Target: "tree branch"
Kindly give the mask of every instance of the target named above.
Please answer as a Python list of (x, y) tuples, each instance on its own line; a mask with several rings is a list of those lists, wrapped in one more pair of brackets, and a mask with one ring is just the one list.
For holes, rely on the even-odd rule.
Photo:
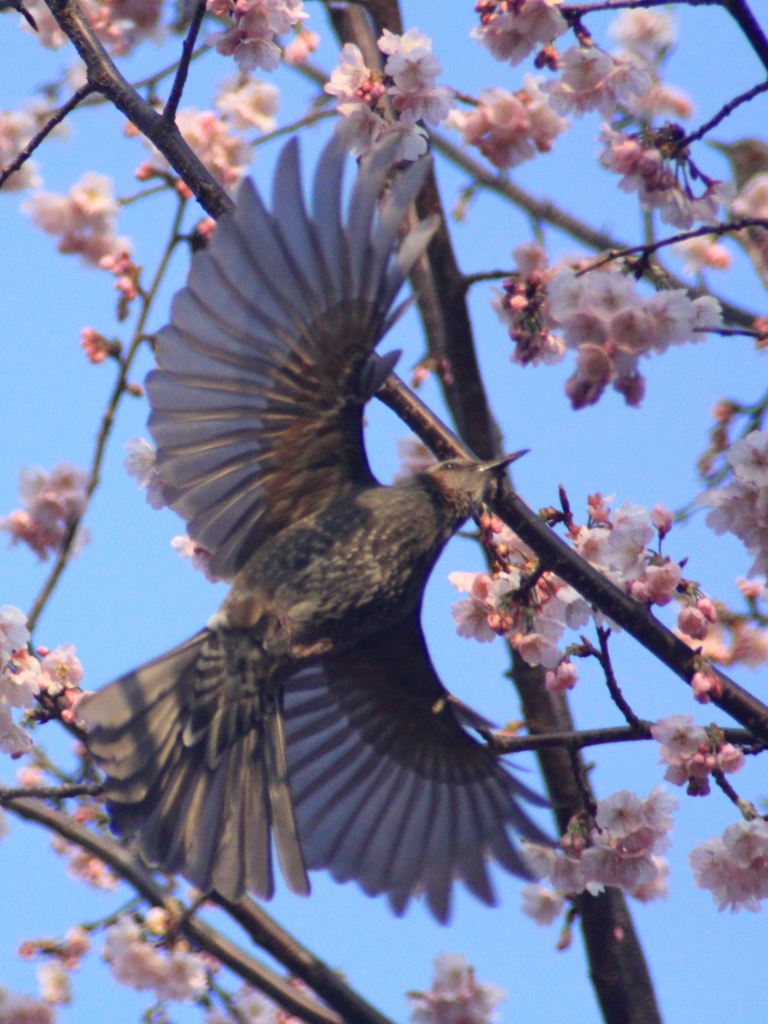
[[(262, 991), (292, 1015), (299, 1017), (310, 1024), (342, 1024), (341, 1017), (291, 985), (289, 981), (244, 952), (234, 943), (195, 915), (182, 916), (179, 930), (200, 949), (212, 955), (246, 982)], [(125, 847), (78, 824), (71, 817), (34, 799), (8, 798), (0, 794), (0, 804), (20, 817), (40, 824), (90, 852), (108, 865), (146, 900), (154, 906), (173, 908), (179, 904), (170, 890), (161, 885), (148, 870), (141, 865)]]
[(86, 65), (88, 81), (92, 88), (107, 98), (153, 143), (191, 190), (202, 206), (211, 216), (216, 217), (232, 207), (232, 201), (184, 141), (176, 125), (155, 111), (151, 105), (143, 100), (117, 69), (93, 31), (84, 14), (75, 0), (45, 0), (62, 30), (72, 42)]

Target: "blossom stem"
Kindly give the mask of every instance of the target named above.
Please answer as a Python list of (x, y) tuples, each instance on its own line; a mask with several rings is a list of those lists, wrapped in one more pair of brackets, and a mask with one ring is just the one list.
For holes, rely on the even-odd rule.
[(46, 123), (18, 154), (10, 164), (0, 172), (0, 189), (11, 175), (20, 168), (56, 126), (61, 123), (70, 112), (86, 97), (95, 91), (92, 85), (88, 83), (76, 91), (68, 101), (52, 115)]
[(162, 114), (163, 118), (174, 123), (176, 114), (186, 81), (189, 68), (193, 55), (195, 43), (206, 12), (206, 0), (197, 0), (189, 29), (182, 46), (182, 54), (178, 65), (169, 97)]
[(711, 129), (715, 127), (728, 116), (740, 105), (752, 99), (763, 92), (768, 91), (768, 81), (764, 81), (735, 97), (727, 103), (710, 119), (693, 132), (682, 139), (676, 147), (676, 153), (680, 152), (694, 142), (703, 138)]
[(187, 200), (180, 197), (168, 241), (148, 291), (140, 293), (141, 309), (128, 351), (120, 361), (119, 371), (97, 433), (94, 452), (89, 473), (89, 481), (85, 493), (86, 504), (82, 514), (69, 528), (61, 546), (55, 563), (32, 606), (27, 619), (27, 627), (32, 634), (40, 617), (69, 561), (77, 532), (93, 495), (100, 482), (100, 474), (107, 443), (113, 426), (118, 406), (126, 391), (130, 371), (142, 342), (146, 340), (145, 327), (153, 302), (164, 276), (173, 251), (180, 240), (179, 233)]

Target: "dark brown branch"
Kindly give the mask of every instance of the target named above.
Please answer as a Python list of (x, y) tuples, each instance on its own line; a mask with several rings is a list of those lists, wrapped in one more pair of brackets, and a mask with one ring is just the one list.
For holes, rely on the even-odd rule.
[(303, 981), (350, 1024), (392, 1024), (391, 1020), (366, 1001), (342, 979), (339, 973), (309, 951), (284, 929), (252, 899), (247, 896), (237, 903), (232, 903), (214, 893), (212, 899), (240, 924), (256, 944), (269, 953), (288, 970), (291, 975)]
[[(560, 747), (579, 749), (591, 746), (648, 740), (652, 739), (650, 730), (653, 723), (639, 718), (636, 726), (624, 726), (560, 732), (551, 732), (540, 735), (516, 736), (492, 735), (492, 746), (495, 751), (506, 754)], [(751, 753), (764, 749), (760, 744), (755, 745), (754, 736), (747, 730), (730, 728), (722, 730), (726, 740), (734, 744), (751, 747)]]
[(88, 82), (75, 92), (69, 100), (51, 116), (47, 122), (20, 152), (9, 165), (0, 172), (0, 190), (12, 174), (20, 168), (56, 126), (61, 123), (70, 112), (86, 97), (95, 90)]
[[(343, 1024), (339, 1016), (293, 986), (284, 978), (240, 949), (236, 945), (194, 914), (181, 920), (180, 931), (200, 949), (210, 954), (248, 983), (263, 992), (291, 1014), (311, 1024)], [(69, 816), (34, 799), (6, 798), (0, 796), (0, 804), (20, 817), (40, 824), (85, 849), (103, 861), (134, 888), (143, 898), (153, 905), (172, 909), (178, 905), (170, 890), (161, 885), (123, 846), (78, 824)]]
[(735, 97), (721, 108), (712, 118), (682, 140), (676, 148), (676, 152), (680, 152), (694, 142), (703, 138), (709, 131), (720, 123), (740, 105), (751, 100), (763, 92), (768, 91), (768, 80), (755, 86), (749, 90)]
[(197, 0), (191, 23), (182, 47), (182, 52), (170, 94), (162, 115), (168, 121), (175, 122), (176, 113), (183, 91), (194, 51), (195, 43), (206, 12), (206, 0)]
[(45, 0), (61, 29), (73, 43), (86, 66), (89, 85), (109, 100), (153, 143), (191, 190), (205, 210), (214, 218), (232, 207), (232, 201), (184, 141), (176, 125), (157, 113), (150, 104), (143, 100), (117, 69), (92, 29), (76, 0)]
[(610, 630), (599, 626), (597, 630), (601, 652), (597, 656), (605, 676), (606, 684), (609, 690), (611, 697), (632, 729), (638, 729), (642, 727), (640, 720), (625, 698), (617, 682), (610, 657), (609, 644)]
[(0, 801), (12, 799), (19, 797), (32, 798), (46, 800), (61, 800), (84, 795), (97, 796), (104, 792), (103, 784), (83, 783), (71, 783), (54, 786), (38, 786), (7, 788), (0, 785)]

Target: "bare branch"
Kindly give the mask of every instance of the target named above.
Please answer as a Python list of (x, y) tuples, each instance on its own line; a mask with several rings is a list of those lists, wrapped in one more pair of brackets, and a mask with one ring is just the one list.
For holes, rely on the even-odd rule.
[(192, 59), (196, 40), (206, 12), (206, 0), (198, 0), (196, 5), (190, 26), (182, 47), (182, 55), (175, 76), (170, 95), (163, 111), (163, 117), (170, 122), (174, 122), (178, 105), (180, 101), (186, 81), (190, 63)]

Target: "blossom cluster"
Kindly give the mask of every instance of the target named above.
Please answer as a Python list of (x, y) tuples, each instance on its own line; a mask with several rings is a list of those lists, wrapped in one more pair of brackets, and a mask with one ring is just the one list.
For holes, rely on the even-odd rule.
[(462, 133), (464, 144), (477, 146), (492, 164), (501, 169), (514, 167), (534, 157), (537, 151), (541, 153), (550, 151), (555, 138), (567, 129), (569, 123), (553, 111), (539, 85), (539, 79), (526, 75), (523, 88), (514, 94), (500, 88), (486, 88), (480, 93), (478, 106), (468, 114), (452, 111), (448, 122)]
[(209, 33), (205, 42), (216, 49), (219, 54), (233, 57), (242, 72), (261, 68), (267, 71), (274, 71), (279, 65), (281, 53), (280, 47), (274, 42), (275, 37), (286, 33), (309, 16), (302, 9), (302, 0), (207, 0), (206, 10), (217, 17), (229, 17), (234, 19), (234, 24), (224, 31)]
[[(693, 195), (690, 185), (680, 182), (680, 168), (686, 165), (685, 151), (678, 153), (676, 149), (677, 133), (672, 133), (669, 128), (632, 133), (618, 132), (604, 125), (600, 138), (606, 145), (599, 159), (603, 166), (622, 177), (618, 187), (624, 192), (638, 192), (641, 210), (658, 210), (663, 222), (679, 228), (688, 229), (697, 221), (712, 223), (717, 221), (720, 206), (728, 206), (735, 197), (730, 182), (705, 179), (705, 192), (698, 198)], [(670, 168), (668, 154), (674, 154), (673, 158), (677, 165), (677, 173)]]
[[(397, 132), (402, 138), (400, 157), (411, 161), (427, 151), (426, 132), (420, 123), (437, 124), (445, 119), (455, 104), (453, 89), (434, 84), (441, 71), (440, 61), (431, 51), (431, 39), (414, 27), (400, 36), (385, 29), (378, 43), (379, 50), (387, 56), (383, 75), (368, 68), (356, 44), (346, 43), (341, 52), (339, 62), (324, 90), (337, 98), (337, 110), (345, 118), (338, 129), (344, 132), (351, 152), (357, 154), (363, 153), (375, 142), (388, 133)], [(385, 95), (400, 119), (391, 124), (381, 113)]]
[[(593, 615), (599, 623), (603, 619), (568, 585), (549, 572), (542, 573), (533, 587), (521, 586), (527, 574), (534, 572), (538, 563), (530, 550), (510, 529), (492, 519), (490, 533), (494, 565), (500, 567), (491, 574), (455, 572), (448, 575), (452, 585), (470, 596), (451, 607), (459, 635), (486, 643), (503, 634), (528, 664), (547, 667), (546, 685), (550, 692), (561, 692), (574, 686), (578, 675), (558, 643), (566, 629), (579, 630)], [(674, 597), (682, 602), (677, 626), (689, 639), (705, 637), (710, 623), (718, 618), (713, 602), (699, 593), (697, 586), (683, 581), (681, 564), (649, 548), (655, 535), (661, 540), (671, 529), (672, 513), (659, 504), (651, 509), (626, 503), (612, 513), (600, 492), (588, 498), (589, 525), (570, 525), (569, 536), (578, 552), (616, 585), (644, 604), (666, 606)]]
[(0, 1020), (5, 1024), (54, 1024), (55, 1018), (55, 1011), (53, 1006), (44, 1000), (27, 994), (15, 993), (0, 987)]
[(559, 0), (478, 0), (474, 8), (480, 14), (480, 23), (470, 34), (486, 47), (495, 59), (508, 62), (513, 66), (518, 65), (536, 48), (552, 43), (554, 39), (566, 32), (568, 27), (566, 20), (558, 9)]
[[(646, 383), (638, 368), (640, 357), (663, 353), (670, 346), (703, 340), (706, 332), (721, 326), (721, 311), (718, 301), (709, 295), (691, 299), (683, 288), (646, 295), (637, 290), (634, 279), (621, 271), (613, 263), (594, 269), (566, 266), (547, 268), (544, 253), (531, 243), (514, 251), (520, 270), (505, 282), (493, 305), (516, 345), (512, 360), (521, 364), (559, 361), (565, 347), (576, 351), (576, 370), (564, 387), (573, 407), (579, 409), (597, 402), (609, 383), (634, 407), (641, 403)], [(552, 333), (561, 331), (562, 341)]]
[(734, 534), (742, 540), (754, 561), (749, 574), (768, 574), (768, 431), (755, 430), (734, 442), (727, 451), (726, 458), (732, 472), (732, 480), (725, 486), (708, 490), (698, 497), (698, 504), (712, 508), (705, 521), (718, 535), (728, 532)]
[[(121, 879), (106, 863), (82, 847), (68, 842), (60, 836), (55, 836), (51, 842), (52, 849), (65, 859), (67, 871), (70, 876), (96, 890), (105, 891), (113, 891), (118, 885)], [(75, 818), (80, 824), (91, 816), (88, 808), (82, 808), (75, 814)]]
[(496, 1006), (506, 998), (506, 992), (494, 984), (479, 983), (476, 979), (473, 967), (469, 966), (463, 954), (442, 953), (433, 960), (435, 971), (431, 988), (425, 992), (409, 992), (408, 997), (414, 1008), (410, 1020), (415, 1024), (488, 1024), (497, 1019)]
[[(26, 507), (12, 512), (0, 520), (0, 528), (11, 536), (11, 544), (25, 543), (35, 552), (41, 561), (47, 560), (49, 554), (58, 550), (70, 529), (79, 521), (85, 510), (87, 502), (86, 490), (88, 474), (67, 462), (58, 464), (49, 474), (40, 468), (25, 468), (20, 471), (19, 495)], [(75, 544), (76, 548), (87, 541), (87, 534), (79, 528)]]
[(116, 236), (116, 222), (120, 207), (112, 195), (112, 183), (108, 177), (94, 172), (87, 172), (74, 184), (66, 195), (52, 192), (40, 192), (22, 204), (22, 210), (28, 214), (36, 225), (48, 234), (58, 239), (58, 251), (63, 254), (79, 254), (86, 264), (98, 265), (103, 257), (120, 255), (130, 251), (130, 240)]
[(743, 767), (745, 759), (743, 751), (718, 737), (702, 727), (696, 725), (692, 715), (686, 713), (674, 715), (659, 719), (651, 728), (651, 735), (660, 745), (660, 761), (668, 766), (664, 776), (665, 780), (679, 786), (686, 785), (688, 795), (696, 796), (708, 794), (710, 789), (708, 775), (716, 770), (726, 773), (736, 773)]
[[(160, 23), (162, 0), (109, 0), (108, 4), (95, 0), (79, 0), (79, 6), (99, 40), (114, 54), (125, 55), (138, 44), (149, 39), (159, 41), (163, 35)], [(29, 0), (24, 6), (34, 19), (36, 26), (35, 36), (43, 46), (49, 49), (58, 49), (67, 43), (67, 38), (43, 0)], [(19, 24), (28, 32), (33, 30), (23, 18)]]
[(549, 95), (549, 102), (557, 113), (579, 116), (596, 109), (606, 117), (612, 115), (618, 108), (648, 91), (652, 84), (650, 76), (632, 59), (616, 58), (595, 47), (570, 47), (560, 58), (558, 64), (562, 71), (560, 77), (544, 84), (541, 89)]
[(32, 707), (37, 696), (42, 693), (58, 698), (64, 721), (77, 722), (77, 707), (84, 694), (79, 687), (83, 676), (83, 669), (72, 644), (65, 644), (52, 651), (44, 647), (38, 648), (39, 659), (30, 653), (28, 647), (30, 636), (24, 613), (9, 604), (0, 607), (0, 750), (17, 759), (31, 748), (31, 740), (28, 734), (13, 721), (11, 708), (26, 709)]
[(205, 962), (199, 955), (192, 953), (182, 941), (164, 955), (155, 944), (147, 941), (147, 936), (137, 922), (130, 915), (124, 914), (106, 930), (103, 956), (111, 965), (112, 975), (118, 983), (140, 990), (153, 990), (159, 1002), (171, 1000), (182, 1002), (192, 1002), (206, 993), (208, 985)]
[[(668, 835), (674, 824), (671, 813), (677, 806), (677, 798), (667, 792), (663, 786), (655, 786), (647, 797), (641, 798), (629, 790), (621, 790), (598, 802), (594, 826), (587, 836), (579, 823), (561, 839), (562, 852), (529, 843), (524, 844), (526, 863), (538, 879), (548, 878), (555, 892), (577, 894), (585, 889), (594, 894), (609, 886), (618, 888), (642, 902), (649, 902), (667, 896), (667, 864), (659, 855), (671, 845)], [(543, 914), (548, 903), (552, 909), (553, 900), (539, 900)]]
[(740, 821), (728, 826), (722, 836), (714, 836), (698, 845), (689, 853), (688, 857), (697, 887), (710, 890), (720, 910), (730, 906), (732, 913), (744, 908), (755, 913), (761, 909), (761, 900), (768, 897), (768, 823), (760, 816), (748, 821)]
[[(249, 986), (243, 985), (231, 998), (231, 1002), (237, 1013), (237, 1019), (246, 1024), (286, 1024), (296, 1019), (288, 1017), (285, 1012), (281, 1011), (262, 994)], [(204, 1024), (231, 1024), (233, 1018), (231, 1013), (224, 1013), (217, 1009), (212, 1009), (205, 1015)]]

